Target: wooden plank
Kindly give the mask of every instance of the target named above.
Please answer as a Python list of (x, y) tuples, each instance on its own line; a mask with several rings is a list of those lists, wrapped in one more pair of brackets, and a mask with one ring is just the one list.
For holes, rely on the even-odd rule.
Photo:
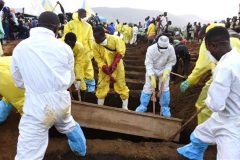
[[(95, 104), (88, 103), (82, 102), (72, 101), (72, 114), (75, 120), (79, 122), (81, 126), (88, 128), (98, 129), (102, 130), (115, 132), (133, 135), (145, 137), (152, 138), (167, 140), (175, 133), (181, 128), (181, 124), (182, 120), (174, 118), (166, 118), (156, 115), (149, 113), (137, 113), (133, 111), (127, 111), (120, 108), (116, 108), (104, 106), (99, 106)], [(179, 141), (179, 135), (177, 135), (174, 141)]]

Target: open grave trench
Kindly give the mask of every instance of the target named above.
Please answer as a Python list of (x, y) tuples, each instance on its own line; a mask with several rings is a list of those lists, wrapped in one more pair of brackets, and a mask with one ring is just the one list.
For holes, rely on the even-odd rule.
[[(197, 119), (195, 118), (180, 135), (180, 143), (166, 142), (159, 140), (140, 137), (116, 133), (92, 129), (82, 128), (87, 138), (88, 153), (85, 158), (81, 158), (73, 154), (68, 147), (66, 137), (58, 133), (53, 127), (49, 132), (50, 136), (49, 146), (48, 147), (45, 158), (47, 160), (73, 160), (77, 159), (102, 160), (146, 160), (158, 159), (167, 160), (167, 159), (171, 160), (180, 159), (176, 152), (176, 148), (189, 141), (189, 136), (197, 124)], [(129, 109), (134, 111), (139, 104), (140, 96), (145, 80), (145, 68), (144, 63), (147, 44), (140, 42), (136, 47), (128, 47), (124, 60), (126, 75), (126, 82), (130, 91), (129, 95)], [(181, 81), (184, 80), (177, 78), (177, 82), (170, 85), (171, 95), (171, 104), (170, 102), (171, 112), (173, 117), (183, 119), (184, 122), (196, 112), (194, 105), (204, 84), (204, 80), (196, 86), (191, 88), (184, 94), (180, 94), (179, 87)], [(0, 138), (0, 160), (5, 159), (14, 159), (16, 152), (16, 148), (18, 133), (17, 127), (21, 116), (16, 113), (14, 111), (4, 125), (0, 125), (0, 136), (5, 138)], [(112, 107), (116, 107), (121, 108), (122, 103), (120, 97), (111, 89), (105, 101), (105, 105)], [(191, 54), (191, 70), (194, 66), (198, 55), (199, 44), (192, 43), (188, 43), (189, 50)], [(92, 93), (81, 93), (82, 99), (84, 101), (92, 103), (97, 103), (97, 97)], [(3, 46), (5, 55), (11, 55), (13, 47), (19, 42), (14, 42)], [(208, 159), (215, 159), (215, 155), (216, 151), (215, 147), (211, 147), (207, 152), (205, 158)], [(149, 102), (148, 112), (152, 112), (152, 102)], [(156, 106), (156, 114), (159, 114), (159, 105), (157, 101)], [(95, 77), (97, 77), (97, 73), (95, 73)]]

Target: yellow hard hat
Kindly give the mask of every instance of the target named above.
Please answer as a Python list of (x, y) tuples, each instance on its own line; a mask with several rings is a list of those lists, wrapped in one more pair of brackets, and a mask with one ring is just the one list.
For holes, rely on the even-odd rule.
[(211, 29), (215, 27), (225, 27), (225, 24), (221, 23), (213, 23), (209, 25), (206, 29), (206, 33)]

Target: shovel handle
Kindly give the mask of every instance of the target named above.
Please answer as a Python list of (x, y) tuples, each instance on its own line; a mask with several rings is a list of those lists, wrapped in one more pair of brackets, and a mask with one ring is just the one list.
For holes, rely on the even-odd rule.
[(155, 87), (152, 94), (153, 110), (153, 114), (155, 115), (155, 110), (156, 106), (155, 101), (156, 103), (156, 96)]
[(185, 79), (187, 78), (179, 74), (172, 72), (170, 72), (171, 74), (177, 76), (181, 78)]
[(79, 101), (81, 102), (81, 98), (80, 89), (78, 89), (77, 92)]

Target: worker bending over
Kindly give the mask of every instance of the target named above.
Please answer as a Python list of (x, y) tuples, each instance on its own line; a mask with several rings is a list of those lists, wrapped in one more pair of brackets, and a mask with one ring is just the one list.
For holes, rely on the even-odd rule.
[(98, 99), (98, 105), (103, 105), (108, 92), (109, 92), (110, 82), (114, 83), (114, 89), (120, 96), (122, 100), (122, 108), (128, 110), (128, 106), (129, 90), (127, 86), (126, 87), (125, 76), (125, 71), (122, 58), (123, 58), (125, 54), (126, 48), (124, 41), (118, 37), (117, 36), (107, 35), (104, 33), (104, 29), (101, 27), (96, 27), (93, 32), (93, 34), (95, 39), (94, 48), (93, 46), (94, 53), (94, 57), (99, 69), (98, 78), (98, 84), (97, 88), (96, 95)]
[(68, 139), (68, 143), (72, 151), (83, 156), (86, 154), (86, 140), (80, 126), (73, 118), (71, 114), (71, 98), (69, 93), (67, 90), (72, 84), (75, 79), (74, 72), (74, 60), (73, 53), (70, 47), (61, 41), (55, 38), (60, 24), (59, 20), (56, 14), (52, 12), (44, 12), (39, 16), (38, 27), (30, 29), (30, 37), (18, 44), (15, 48), (13, 52), (11, 67), (11, 71), (12, 77), (17, 87), (25, 89), (25, 98), (23, 112), (19, 125), (19, 134), (17, 146), (17, 152), (15, 160), (34, 160), (43, 159), (48, 143), (48, 130), (54, 125), (57, 129), (60, 132), (67, 135)]
[(64, 42), (69, 45), (72, 49), (74, 56), (74, 66), (75, 80), (75, 87), (77, 90), (82, 89), (80, 90), (84, 90), (85, 87), (86, 89), (86, 84), (84, 80), (84, 58), (85, 58), (84, 54), (84, 50), (83, 46), (79, 41), (78, 43), (77, 38), (75, 34), (71, 32), (68, 32), (65, 36)]
[(13, 109), (14, 106), (18, 112), (19, 113), (22, 115), (23, 113), (22, 109), (24, 101), (24, 90), (22, 89), (20, 89), (15, 86), (11, 76), (10, 69), (10, 65), (12, 58), (11, 56), (6, 56), (8, 57), (0, 57), (0, 95), (3, 97), (1, 101), (0, 102), (0, 124), (4, 123), (10, 114)]
[[(192, 72), (188, 77), (187, 80), (181, 83), (180, 88), (181, 92), (183, 93), (190, 87), (197, 84), (201, 78), (204, 74), (211, 70), (213, 74), (216, 64), (215, 62), (211, 61), (208, 50), (206, 49), (205, 40), (202, 41), (199, 52), (199, 56), (195, 66)], [(207, 105), (205, 103), (205, 100), (207, 96), (208, 89), (212, 81), (212, 76), (206, 83), (201, 92), (195, 105), (197, 109), (198, 110)], [(211, 115), (213, 113), (206, 107), (198, 114), (198, 124), (200, 124), (207, 120)], [(240, 41), (238, 38), (230, 37), (230, 41), (231, 47), (237, 49), (239, 53), (240, 51)], [(206, 33), (211, 29), (215, 27), (220, 26), (224, 27), (226, 25), (219, 23), (214, 23), (209, 25), (206, 29)]]
[[(79, 42), (83, 45), (84, 49), (84, 70), (83, 68), (84, 74), (84, 79), (86, 84), (84, 84), (84, 82), (80, 80), (79, 84), (83, 85), (82, 87), (81, 85), (81, 90), (88, 90), (88, 92), (94, 92), (95, 90), (94, 70), (93, 68), (92, 61), (91, 61), (93, 57), (93, 49), (92, 51), (93, 39), (92, 28), (90, 24), (85, 21), (86, 15), (86, 10), (82, 9), (79, 9), (77, 13), (73, 13), (73, 20), (69, 21), (64, 27), (64, 35), (65, 35), (69, 32), (73, 32), (77, 37), (77, 42)], [(86, 87), (87, 84), (87, 89)]]
[(209, 30), (206, 35), (205, 40), (206, 47), (212, 57), (212, 61), (219, 61), (215, 69), (213, 76), (213, 80), (209, 88), (206, 101), (205, 100), (206, 104), (213, 113), (209, 119), (200, 125), (196, 127), (196, 128), (191, 135), (191, 143), (185, 146), (177, 149), (178, 153), (189, 159), (203, 160), (204, 153), (208, 146), (208, 144), (217, 144), (217, 160), (236, 160), (240, 158), (240, 112), (240, 53), (236, 50), (231, 48), (230, 41), (230, 37), (228, 32), (226, 28), (222, 27), (216, 27)]
[(170, 74), (172, 67), (176, 63), (176, 59), (175, 52), (173, 46), (169, 43), (169, 39), (165, 36), (161, 36), (158, 41), (158, 42), (148, 47), (146, 55), (145, 64), (146, 68), (145, 83), (143, 89), (141, 93), (140, 102), (141, 104), (136, 108), (136, 112), (146, 112), (152, 94), (156, 87), (156, 80), (158, 80), (160, 95), (160, 104), (162, 108), (161, 109), (160, 115), (162, 115), (165, 117), (170, 117), (171, 115), (169, 106), (170, 100), (169, 82), (170, 78), (169, 74)]

